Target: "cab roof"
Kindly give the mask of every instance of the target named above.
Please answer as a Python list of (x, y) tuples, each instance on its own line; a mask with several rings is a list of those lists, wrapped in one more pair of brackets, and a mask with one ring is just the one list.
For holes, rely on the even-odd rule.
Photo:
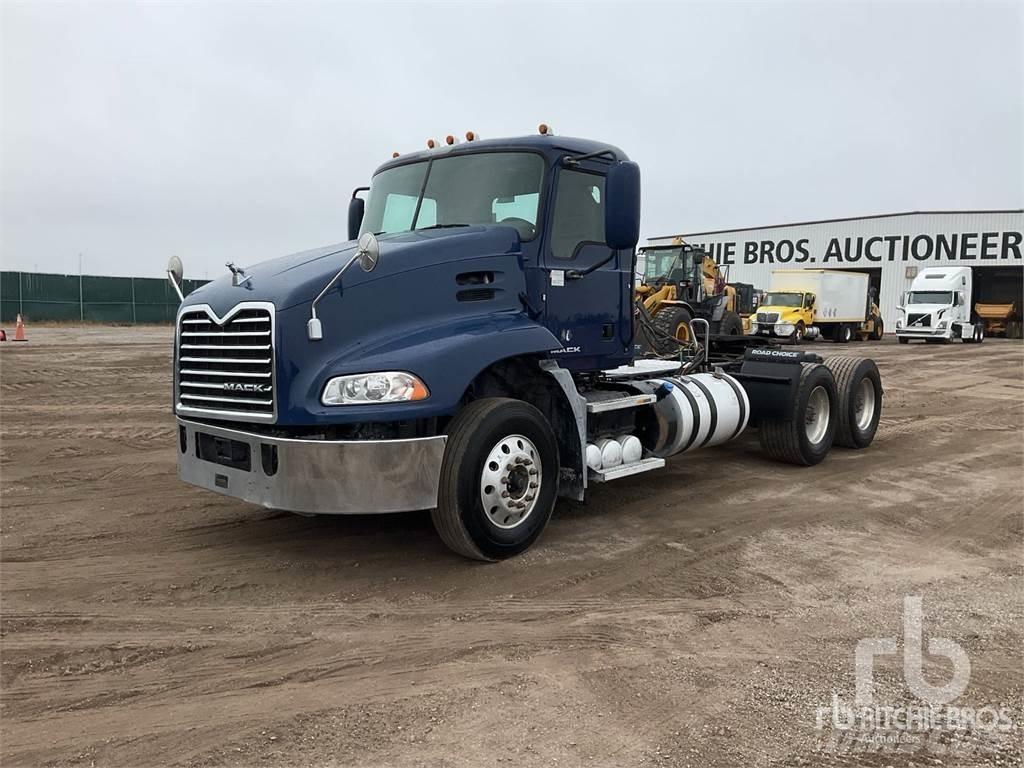
[(384, 163), (377, 168), (375, 174), (392, 167), (411, 162), (484, 151), (517, 150), (530, 150), (542, 152), (551, 160), (562, 155), (579, 155), (605, 151), (612, 152), (617, 160), (628, 160), (628, 156), (616, 146), (593, 140), (563, 136), (535, 134), (524, 136), (481, 140), (465, 141), (452, 145), (443, 144), (439, 147), (403, 154)]

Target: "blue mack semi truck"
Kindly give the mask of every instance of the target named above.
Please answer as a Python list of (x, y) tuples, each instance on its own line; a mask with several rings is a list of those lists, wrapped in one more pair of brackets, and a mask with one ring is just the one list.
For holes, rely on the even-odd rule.
[[(730, 441), (754, 426), (764, 452), (774, 460), (805, 465), (822, 462), (834, 444), (864, 449), (874, 438), (881, 411), (882, 386), (872, 360), (846, 357), (828, 359), (752, 337), (715, 337), (696, 319), (684, 341), (651, 338), (659, 332), (633, 299), (635, 252), (640, 226), (640, 170), (620, 148), (596, 141), (555, 136), (543, 125), (536, 136), (431, 144), (427, 151), (393, 157), (375, 171), (369, 188), (357, 188), (350, 201), (347, 242), (239, 268), (183, 297), (177, 318), (173, 362), (173, 409), (178, 424), (178, 474), (185, 483), (266, 507), (304, 514), (357, 514), (429, 509), (439, 535), (452, 550), (476, 560), (499, 560), (523, 552), (541, 536), (559, 496), (582, 501), (592, 485), (659, 469), (673, 455)], [(180, 294), (182, 262), (173, 258), (167, 273)]]

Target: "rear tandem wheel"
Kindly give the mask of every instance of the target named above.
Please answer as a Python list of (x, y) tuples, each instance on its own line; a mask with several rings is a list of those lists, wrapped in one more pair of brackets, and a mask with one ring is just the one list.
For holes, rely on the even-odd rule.
[(758, 426), (761, 449), (772, 458), (782, 462), (807, 466), (817, 465), (826, 457), (832, 445), (836, 434), (838, 399), (836, 384), (833, 374), (824, 364), (801, 364), (801, 373), (789, 419), (763, 419)]

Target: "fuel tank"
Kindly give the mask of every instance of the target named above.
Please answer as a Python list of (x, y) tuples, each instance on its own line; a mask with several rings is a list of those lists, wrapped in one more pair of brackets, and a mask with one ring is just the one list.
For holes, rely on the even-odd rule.
[(750, 405), (743, 387), (733, 378), (726, 374), (699, 373), (682, 377), (646, 380), (639, 387), (658, 396), (657, 402), (638, 413), (636, 435), (650, 454), (662, 458), (703, 447), (718, 445), (729, 441), (740, 435), (749, 421)]

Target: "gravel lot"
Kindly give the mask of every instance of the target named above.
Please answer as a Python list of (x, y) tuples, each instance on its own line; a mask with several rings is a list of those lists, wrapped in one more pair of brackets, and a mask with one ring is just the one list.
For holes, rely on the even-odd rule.
[[(561, 502), (540, 544), (521, 558), (491, 566), (461, 560), (442, 547), (426, 514), (309, 519), (267, 511), (185, 486), (175, 478), (176, 437), (170, 410), (170, 328), (29, 328), (29, 344), (0, 346), (0, 416), (2, 420), (2, 755), (3, 765), (201, 765), (448, 766), (661, 765), (674, 766), (1019, 764), (1024, 676), (1022, 560), (1024, 493), (1024, 344), (993, 339), (979, 345), (853, 344), (840, 351), (876, 357), (886, 390), (882, 425), (874, 445), (863, 453), (837, 449), (818, 467), (803, 470), (762, 460), (755, 437), (670, 461), (666, 469), (597, 488), (585, 506)], [(955, 640), (971, 658), (970, 682), (958, 706), (1009, 706), (1019, 730), (990, 741), (852, 753), (815, 727), (817, 708), (854, 697), (854, 647), (861, 638), (901, 635), (903, 598), (923, 598), (925, 636)], [(899, 655), (876, 660), (876, 701), (897, 705), (910, 701)], [(946, 659), (926, 656), (925, 676), (938, 686), (953, 674)]]

